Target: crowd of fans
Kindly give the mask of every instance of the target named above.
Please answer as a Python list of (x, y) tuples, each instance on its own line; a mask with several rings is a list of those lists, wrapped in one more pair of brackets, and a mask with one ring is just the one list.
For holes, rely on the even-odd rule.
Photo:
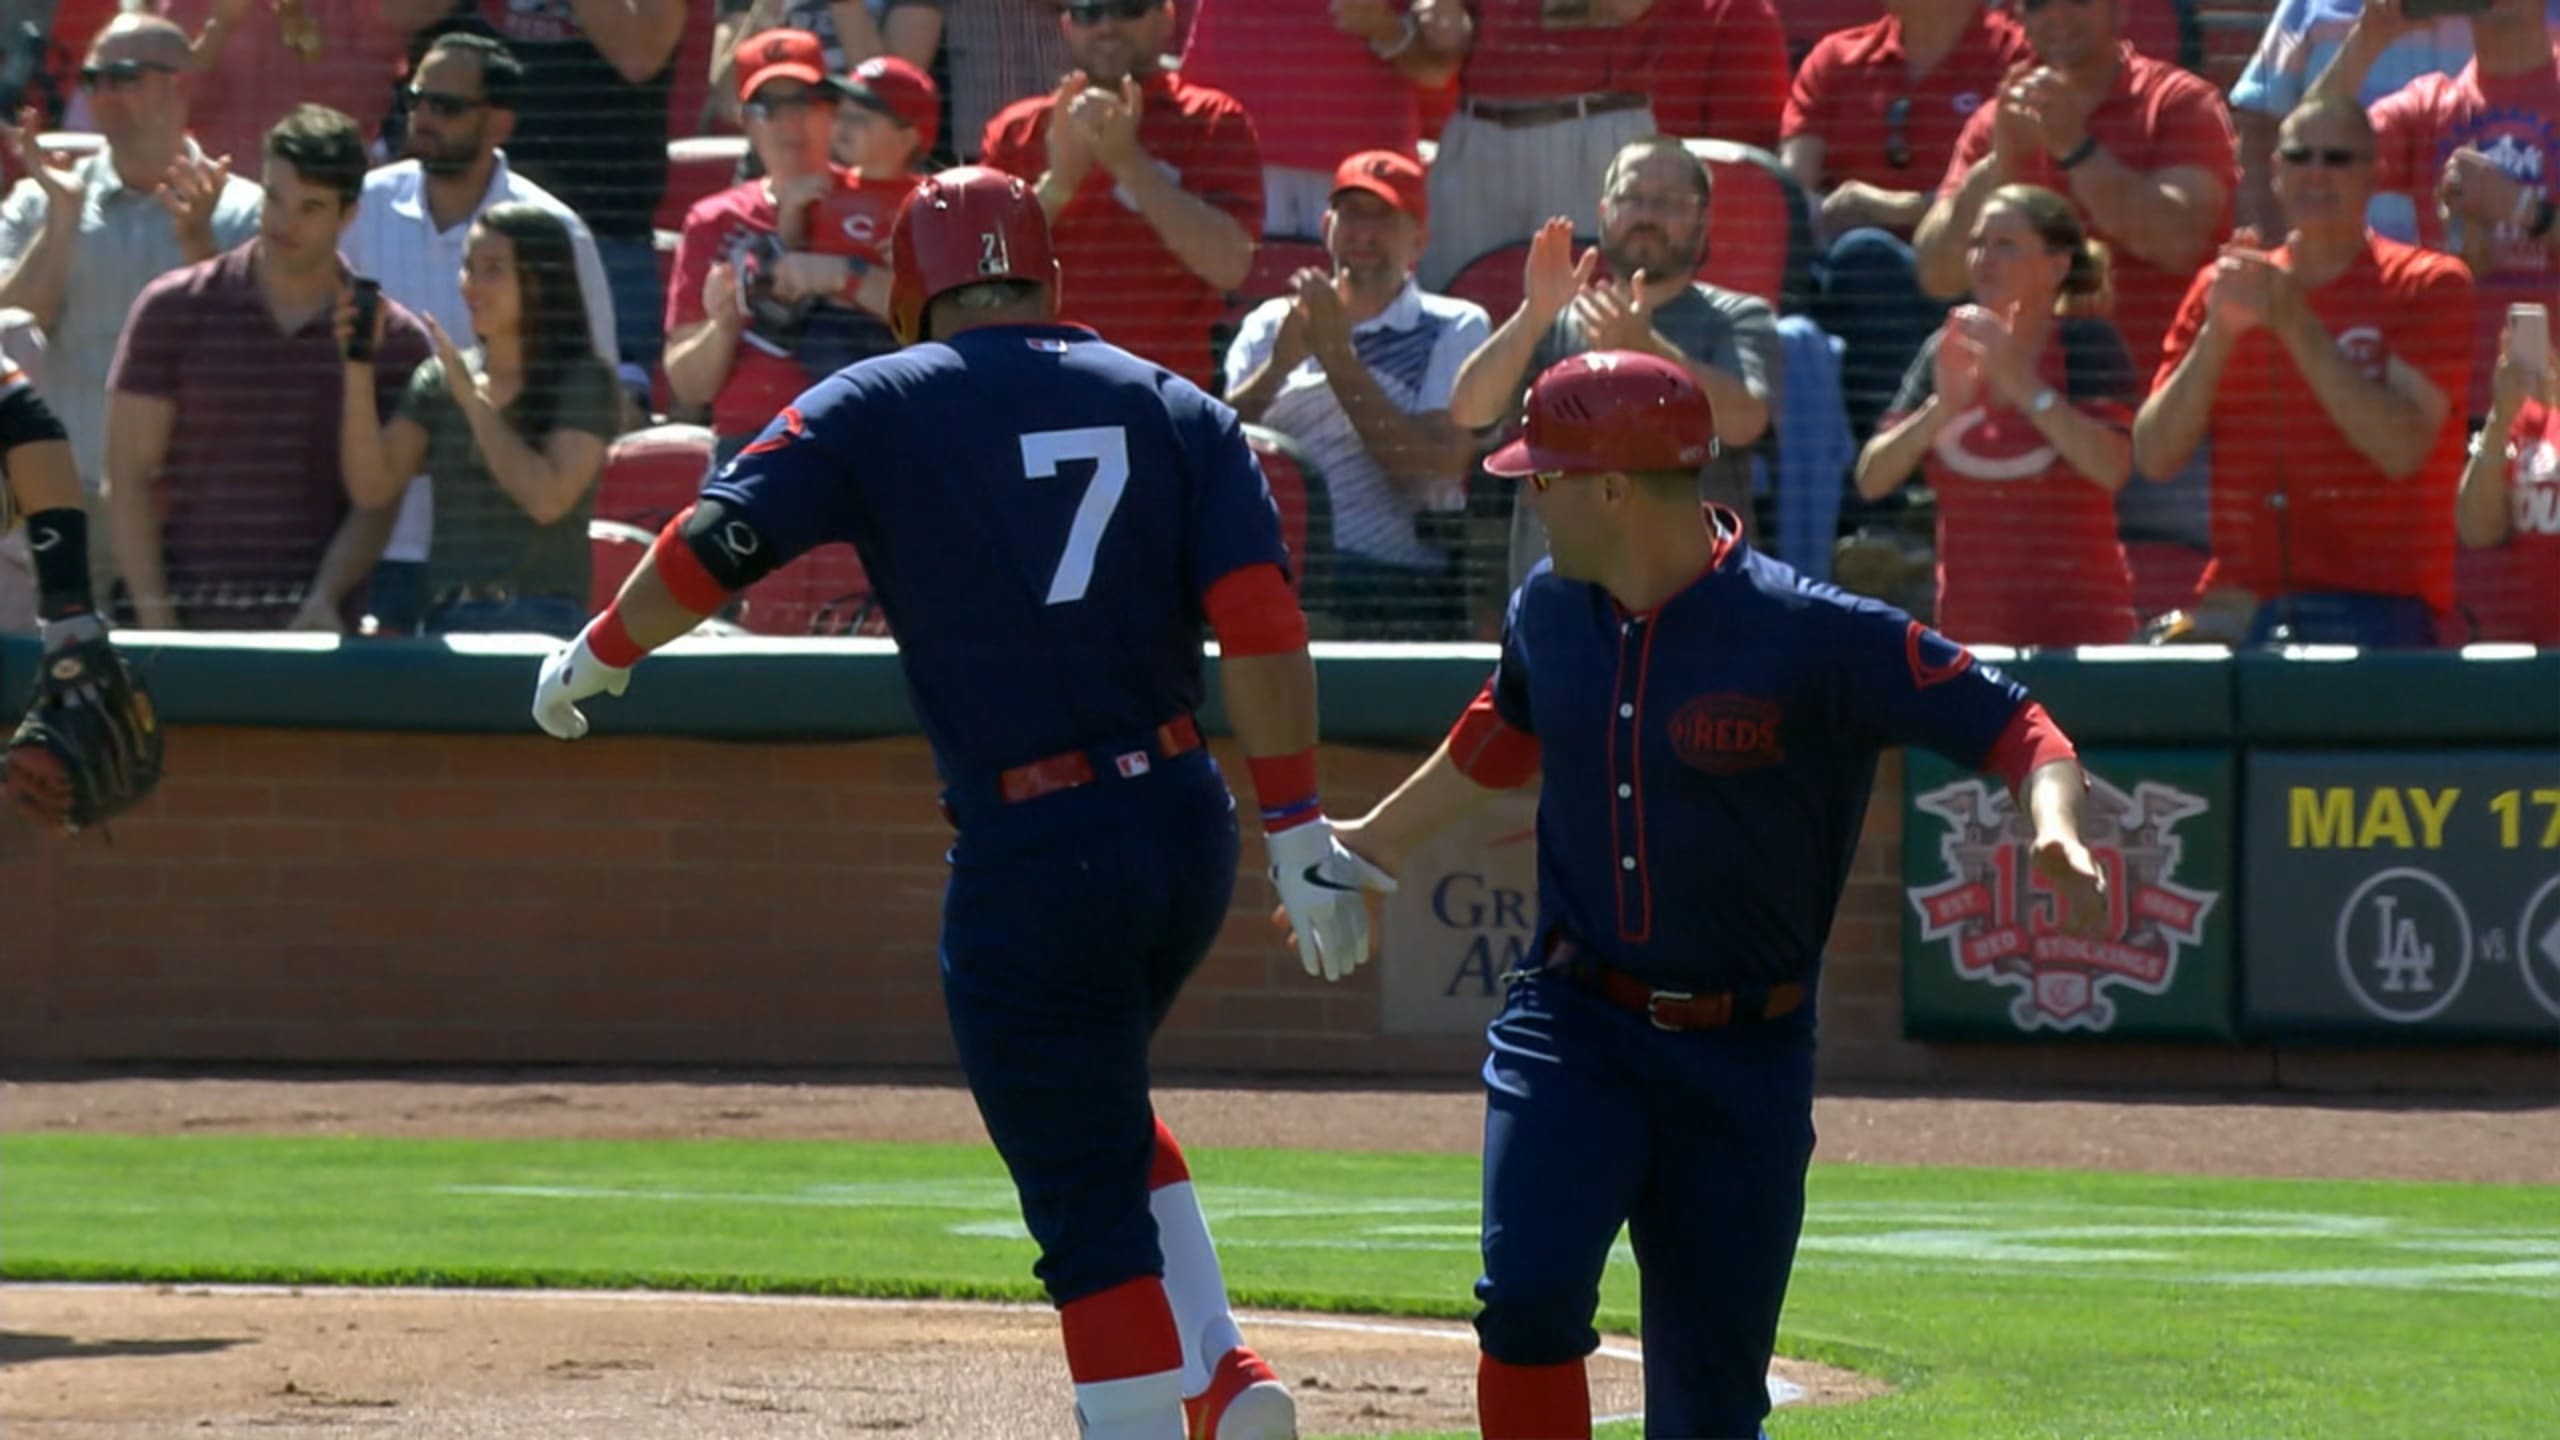
[[(727, 459), (815, 378), (889, 347), (887, 231), (918, 175), (950, 162), (991, 164), (1034, 183), (1054, 225), (1068, 315), (1227, 398), (1286, 470), (1283, 502), (1323, 513), (1299, 571), (1329, 633), (1382, 640), (1481, 637), (1546, 544), (1529, 509), (1477, 465), (1541, 367), (1591, 349), (1650, 351), (1689, 368), (1715, 406), (1719, 443), (1700, 488), (1802, 569), (1905, 603), (1971, 644), (2066, 645), (2165, 639), (2421, 646), (2498, 639), (2560, 646), (2560, 392), (2545, 317), (2560, 296), (2560, 230), (2546, 169), (2560, 154), (2560, 0), (2489, 0), (2477, 13), (2409, 21), (2396, 0), (2280, 0), (2227, 94), (2185, 0), (1344, 0), (24, 0), (0, 7), (13, 113), (0, 224), (0, 341), (66, 423), (92, 510), (92, 572), (127, 623), (198, 628), (573, 632), (591, 606), (590, 521), (611, 508), (618, 438), (667, 420), (708, 425), (705, 466)], [(712, 183), (678, 159), (696, 135), (735, 136)], [(16, 539), (0, 542), (0, 617), (30, 580)]]

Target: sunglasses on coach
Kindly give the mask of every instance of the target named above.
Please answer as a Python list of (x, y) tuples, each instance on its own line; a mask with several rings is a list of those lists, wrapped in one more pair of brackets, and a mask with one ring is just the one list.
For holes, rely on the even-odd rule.
[(1162, 0), (1071, 0), (1061, 8), (1072, 22), (1078, 26), (1089, 27), (1111, 20), (1132, 21), (1142, 18), (1158, 8)]
[(121, 90), (139, 84), (148, 74), (173, 75), (178, 73), (175, 66), (145, 61), (123, 60), (97, 66), (84, 66), (78, 73), (79, 88), (89, 92)]
[(2372, 157), (2362, 151), (2341, 147), (2314, 147), (2302, 145), (2287, 145), (2279, 147), (2276, 155), (2287, 164), (2298, 166), (2317, 165), (2322, 168), (2337, 169), (2351, 168), (2366, 162)]

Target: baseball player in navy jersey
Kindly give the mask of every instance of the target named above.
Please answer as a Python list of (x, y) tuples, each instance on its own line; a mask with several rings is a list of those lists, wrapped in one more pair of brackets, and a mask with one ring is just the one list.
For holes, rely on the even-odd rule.
[(1370, 941), (1361, 885), (1390, 882), (1336, 844), (1316, 792), (1314, 678), (1272, 499), (1232, 412), (1174, 374), (1055, 320), (1058, 282), (1045, 215), (1026, 181), (969, 167), (928, 179), (902, 207), (892, 233), (891, 323), (908, 349), (851, 366), (801, 395), (671, 523), (613, 604), (543, 668), (534, 714), (554, 737), (585, 733), (577, 701), (624, 690), (631, 665), (721, 607), (726, 597), (822, 542), (852, 542), (899, 639), (899, 656), (957, 828), (940, 946), (945, 997), (958, 1052), (990, 1135), (1015, 1180), (1045, 1286), (1059, 1308), (1083, 1433), (1096, 1440), (1280, 1440), (1295, 1435), (1293, 1400), (1239, 1334), (1178, 1146), (1150, 1111), (1147, 1042), (1226, 917), (1240, 847), (1233, 801), (1192, 717), (1202, 700), (1203, 624), (1217, 633), (1226, 706), (1255, 779), (1275, 884), (1309, 970), (1335, 980), (1365, 959)]
[(1336, 835), (1387, 871), (1486, 796), (1545, 771), (1537, 818), (1539, 906), (1537, 939), (1489, 1029), (1478, 1397), (1485, 1440), (1558, 1440), (1592, 1434), (1585, 1365), (1607, 1255), (1624, 1225), (1640, 1268), (1648, 1436), (1743, 1440), (1762, 1434), (1768, 1364), (1800, 1226), (1811, 1126), (1816, 970), (1859, 837), (1879, 751), (1909, 742), (2006, 777), (2034, 820), (2036, 882), (2056, 897), (2055, 923), (2086, 930), (2105, 920), (2104, 884), (2076, 830), (2082, 777), (2070, 743), (2022, 688), (1899, 611), (1807, 579), (1746, 545), (1734, 514), (1699, 502), (1696, 476), (1714, 435), (1709, 403), (1683, 369), (1650, 355), (1602, 351), (1562, 361), (1534, 383), (1522, 438), (1491, 457), (1492, 472), (1517, 477), (1552, 537), (1550, 554), (1511, 599), (1497, 670), (1434, 756), (1368, 815)]

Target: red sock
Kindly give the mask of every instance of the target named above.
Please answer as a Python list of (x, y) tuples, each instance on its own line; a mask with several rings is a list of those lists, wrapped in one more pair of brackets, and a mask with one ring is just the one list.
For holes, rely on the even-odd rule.
[(1478, 1379), (1478, 1407), (1482, 1440), (1591, 1440), (1592, 1418), (1585, 1363), (1581, 1358), (1557, 1365), (1513, 1366), (1481, 1355)]
[(1152, 1276), (1134, 1279), (1060, 1307), (1063, 1338), (1071, 1375), (1078, 1384), (1113, 1381), (1179, 1370), (1182, 1362), (1181, 1344), (1161, 1282)]

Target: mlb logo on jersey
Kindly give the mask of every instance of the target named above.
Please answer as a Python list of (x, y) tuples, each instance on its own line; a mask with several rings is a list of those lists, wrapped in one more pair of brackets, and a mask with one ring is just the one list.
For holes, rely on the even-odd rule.
[(1134, 779), (1149, 773), (1152, 764), (1149, 757), (1143, 750), (1121, 754), (1116, 757), (1114, 762), (1118, 775), (1124, 779)]

